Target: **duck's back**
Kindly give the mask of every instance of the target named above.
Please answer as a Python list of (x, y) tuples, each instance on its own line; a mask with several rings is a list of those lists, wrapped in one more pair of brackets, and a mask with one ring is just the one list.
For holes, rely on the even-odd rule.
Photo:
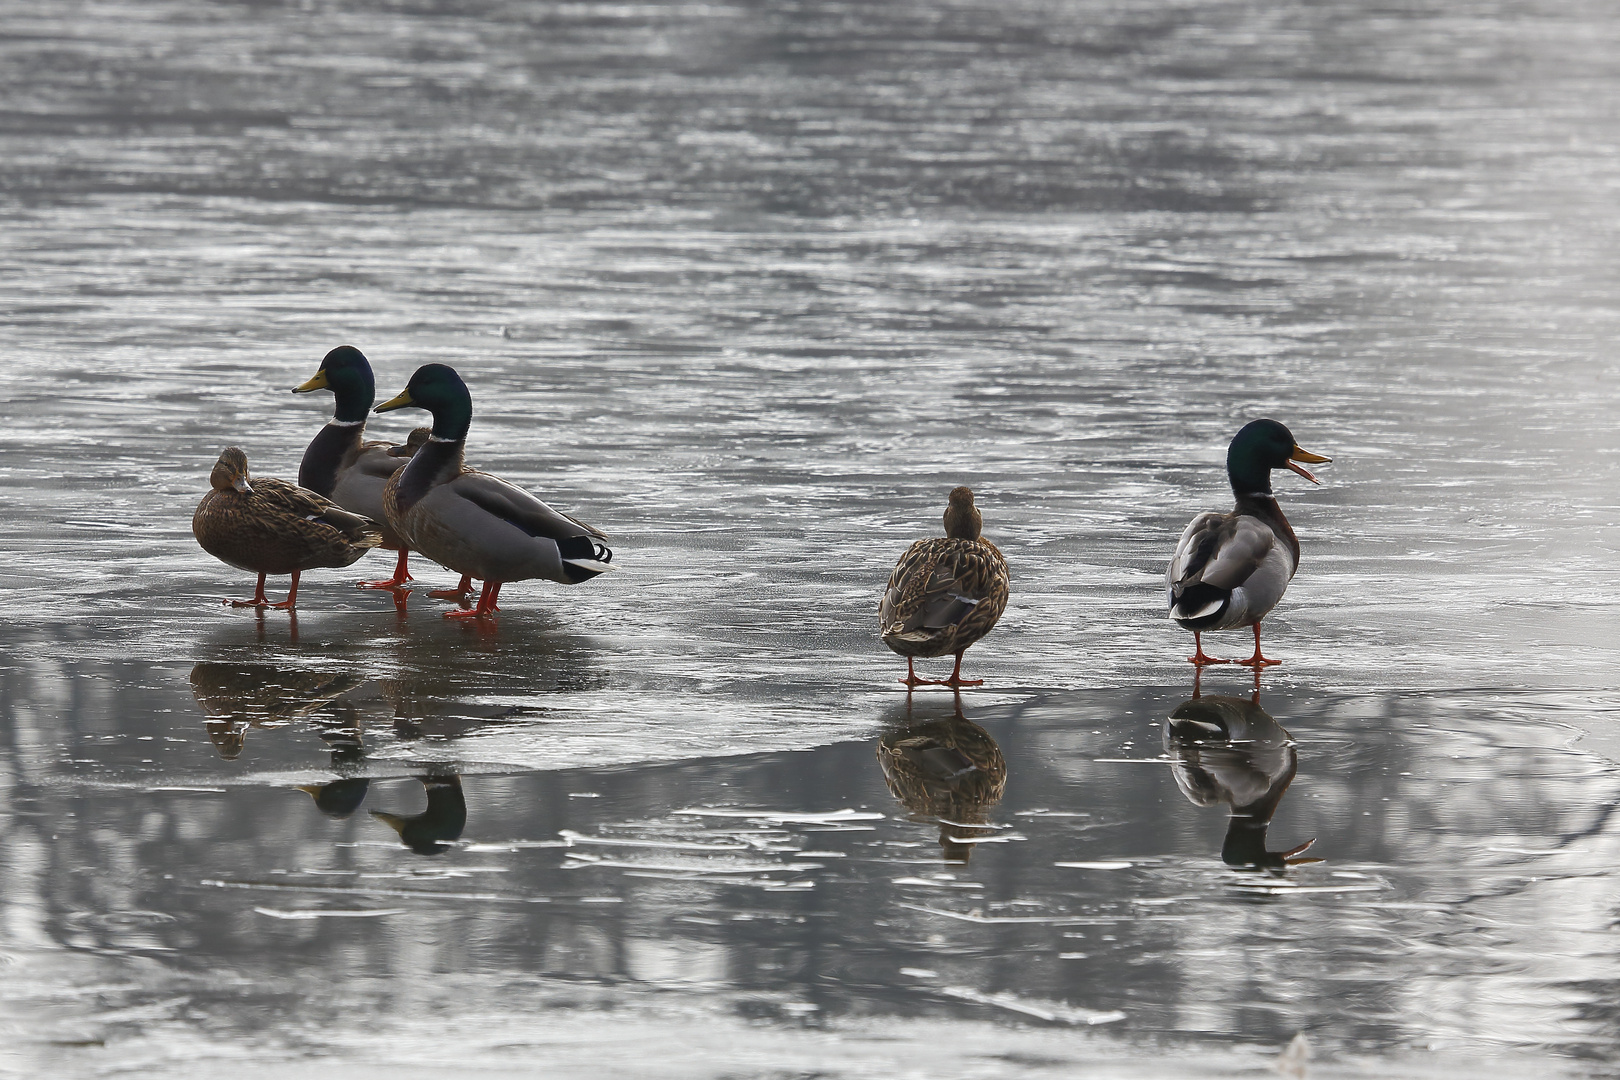
[(211, 489), (199, 503), (193, 519), (193, 532), (203, 549), (231, 566), (257, 573), (284, 574), (312, 568), (349, 566), (382, 540), (380, 530), (372, 520), (347, 511), (312, 491), (274, 478), (254, 478), (251, 493)]
[(1183, 533), (1165, 575), (1171, 618), (1188, 629), (1217, 630), (1250, 624), (1271, 610), (1280, 600), (1296, 567), (1293, 547), (1280, 541), (1274, 528), (1260, 517), (1236, 511), (1227, 514), (1205, 513), (1193, 519)]
[(1005, 559), (990, 541), (943, 537), (915, 542), (898, 561), (879, 606), (880, 628), (884, 643), (903, 656), (936, 656), (966, 648), (989, 632), (1005, 610), (1008, 596), (1008, 571)]

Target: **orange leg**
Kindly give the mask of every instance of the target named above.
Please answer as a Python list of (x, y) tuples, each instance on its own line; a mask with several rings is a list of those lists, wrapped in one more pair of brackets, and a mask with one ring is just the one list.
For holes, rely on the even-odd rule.
[(1241, 665), (1254, 667), (1258, 671), (1262, 667), (1280, 664), (1282, 662), (1263, 657), (1260, 644), (1261, 624), (1257, 621), (1253, 626), (1255, 645), (1254, 654), (1246, 660), (1236, 661)]
[(235, 607), (266, 607), (270, 605), (265, 595), (266, 574), (260, 572), (258, 576), (256, 592), (253, 598), (246, 600), (229, 600), (223, 602), (228, 605)]
[(490, 618), (497, 609), (496, 601), (502, 582), (485, 580), (477, 606), (471, 610), (461, 609), (444, 612), (445, 618), (472, 618), (483, 619)]
[(430, 590), (429, 595), (435, 598), (462, 601), (469, 599), (472, 589), (472, 579), (470, 575), (463, 575), (459, 584), (455, 588)]
[(922, 679), (916, 676), (914, 669), (914, 658), (907, 656), (908, 672), (906, 677), (898, 680), (910, 689), (920, 685), (931, 684), (935, 681)]
[(961, 678), (960, 668), (965, 649), (955, 653), (955, 665), (951, 674), (942, 684), (955, 688), (965, 686), (983, 685), (984, 679), (968, 680)]
[(363, 589), (396, 589), (407, 583), (415, 580), (408, 572), (407, 564), (409, 551), (405, 548), (400, 548), (394, 573), (391, 578), (383, 581), (361, 582), (356, 587)]
[(294, 607), (300, 578), (300, 571), (294, 570), (291, 575), (291, 582), (287, 599), (269, 606), (279, 609), (291, 611)]
[(1195, 656), (1188, 658), (1190, 662), (1201, 667), (1205, 665), (1231, 663), (1232, 661), (1213, 657), (1204, 653), (1201, 646), (1201, 632), (1195, 630)]

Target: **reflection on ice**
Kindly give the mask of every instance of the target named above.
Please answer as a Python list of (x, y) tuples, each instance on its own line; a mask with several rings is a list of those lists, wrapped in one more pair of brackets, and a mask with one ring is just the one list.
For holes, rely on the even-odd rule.
[(467, 808), (460, 776), (453, 774), (418, 777), (428, 799), (425, 809), (413, 815), (401, 815), (373, 809), (371, 815), (394, 829), (404, 844), (418, 855), (437, 855), (448, 851), (453, 843), (460, 838), (467, 822)]
[(1164, 745), (1177, 786), (1190, 802), (1199, 806), (1228, 805), (1231, 813), (1221, 855), (1227, 865), (1274, 869), (1317, 860), (1297, 858), (1314, 843), (1314, 839), (1280, 853), (1266, 850), (1266, 831), (1297, 770), (1297, 748), (1286, 730), (1260, 706), (1258, 688), (1251, 699), (1214, 695), (1197, 695), (1178, 706), (1164, 723)]
[(988, 811), (1002, 799), (1007, 780), (1007, 766), (999, 747), (986, 731), (963, 716), (961, 694), (955, 694), (953, 716), (913, 717), (911, 699), (908, 694), (906, 721), (882, 735), (875, 750), (888, 788), (916, 819), (938, 822), (943, 861), (967, 864), (979, 839), (996, 831), (986, 826)]

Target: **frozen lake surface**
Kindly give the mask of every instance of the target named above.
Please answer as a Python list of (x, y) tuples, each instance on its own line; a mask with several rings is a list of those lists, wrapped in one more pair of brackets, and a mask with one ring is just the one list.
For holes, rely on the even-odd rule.
[[(1265, 1076), (1303, 1033), (1312, 1077), (1615, 1076), (1620, 1068), (1620, 729), (1620, 512), (1619, 19), (1595, 3), (928, 3), (69, 5), (0, 1), (0, 759), (0, 1070), (79, 1076), (423, 1075), (735, 1078)], [(387, 398), (424, 362), (455, 364), (475, 396), (469, 457), (610, 532), (619, 572), (579, 587), (511, 584), (493, 629), (447, 623), (439, 600), (354, 590), (386, 560), (306, 576), (296, 617), (220, 607), (253, 583), (197, 549), (188, 523), (221, 447), (241, 444), (257, 474), (291, 477), (331, 398), (288, 394), (340, 343), (362, 347)], [(1259, 702), (1245, 672), (1211, 670), (1194, 705), (1187, 636), (1162, 619), (1162, 568), (1187, 518), (1230, 502), (1220, 463), (1232, 432), (1268, 414), (1333, 461), (1318, 488), (1278, 476), (1304, 561), (1268, 632)], [(878, 592), (906, 543), (937, 532), (947, 490), (968, 483), (1013, 571), (1012, 606), (966, 664), (983, 689), (906, 697), (875, 630)], [(971, 753), (976, 779), (942, 803), (904, 773), (946, 744)], [(1216, 747), (1166, 729), (1188, 707), (1242, 718), (1256, 738)], [(1222, 781), (1266, 805), (1270, 832), (1230, 828)], [(367, 429), (397, 440), (424, 414), (400, 413)]]

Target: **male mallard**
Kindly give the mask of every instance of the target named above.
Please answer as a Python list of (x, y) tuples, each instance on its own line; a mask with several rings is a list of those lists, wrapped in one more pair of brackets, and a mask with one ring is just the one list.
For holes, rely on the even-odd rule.
[(1233, 511), (1224, 515), (1208, 511), (1194, 518), (1181, 536), (1167, 572), (1169, 618), (1195, 633), (1195, 655), (1189, 659), (1197, 665), (1231, 662), (1207, 656), (1201, 648), (1201, 632), (1253, 626), (1255, 655), (1237, 663), (1257, 667), (1279, 663), (1260, 654), (1260, 621), (1280, 600), (1299, 563), (1300, 546), (1272, 491), (1270, 471), (1285, 467), (1314, 483), (1320, 482), (1296, 462), (1325, 463), (1332, 459), (1300, 449), (1289, 430), (1276, 420), (1263, 419), (1250, 422), (1232, 439), (1227, 456), (1227, 473), (1237, 501)]
[[(422, 446), (426, 445), (431, 436), (432, 428), (427, 426), (413, 428), (408, 437), (406, 443), (389, 448), (386, 453), (402, 461), (408, 461)], [(438, 598), (454, 599), (464, 601), (470, 598), (472, 582), (471, 576), (464, 574), (456, 587), (430, 590), (428, 595)]]
[[(193, 532), (203, 549), (229, 565), (259, 574), (254, 598), (227, 602), (234, 606), (293, 608), (301, 572), (316, 567), (347, 567), (383, 540), (380, 530), (371, 519), (347, 511), (314, 492), (278, 479), (263, 478), (250, 482), (247, 459), (241, 448), (227, 447), (210, 473), (211, 490), (203, 497), (193, 516)], [(264, 594), (266, 574), (292, 574), (287, 600), (270, 606)]]
[[(953, 488), (944, 517), (946, 537), (917, 541), (900, 558), (890, 578), (879, 609), (881, 639), (893, 651), (908, 658), (908, 676), (902, 680), (909, 688), (926, 683), (958, 686), (982, 684), (983, 680), (963, 680), (959, 671), (964, 650), (990, 632), (1004, 611), (1008, 600), (1008, 566), (998, 548), (981, 537), (982, 520), (969, 487)], [(954, 652), (956, 664), (947, 680), (921, 680), (915, 675), (912, 658), (940, 656)]]
[(329, 389), (335, 397), (334, 416), (316, 435), (304, 453), (299, 472), (299, 484), (347, 509), (376, 521), (383, 532), (380, 546), (399, 552), (393, 576), (389, 580), (359, 583), (361, 588), (397, 588), (412, 580), (407, 568), (409, 548), (386, 524), (382, 492), (387, 480), (402, 464), (390, 451), (395, 447), (386, 441), (363, 441), (364, 427), (375, 398), (374, 375), (367, 359), (357, 348), (343, 345), (328, 352), (314, 376), (291, 391), (297, 394)]
[(556, 510), (510, 482), (464, 466), (464, 448), (472, 414), (470, 394), (457, 372), (444, 364), (428, 364), (416, 370), (403, 393), (375, 408), (378, 413), (413, 406), (433, 413), (431, 438), (385, 486), (385, 507), (391, 527), (416, 550), (456, 572), (484, 581), (476, 609), (446, 612), (446, 617), (489, 617), (494, 610), (502, 583), (539, 577), (573, 585), (609, 571), (612, 554), (601, 531)]

